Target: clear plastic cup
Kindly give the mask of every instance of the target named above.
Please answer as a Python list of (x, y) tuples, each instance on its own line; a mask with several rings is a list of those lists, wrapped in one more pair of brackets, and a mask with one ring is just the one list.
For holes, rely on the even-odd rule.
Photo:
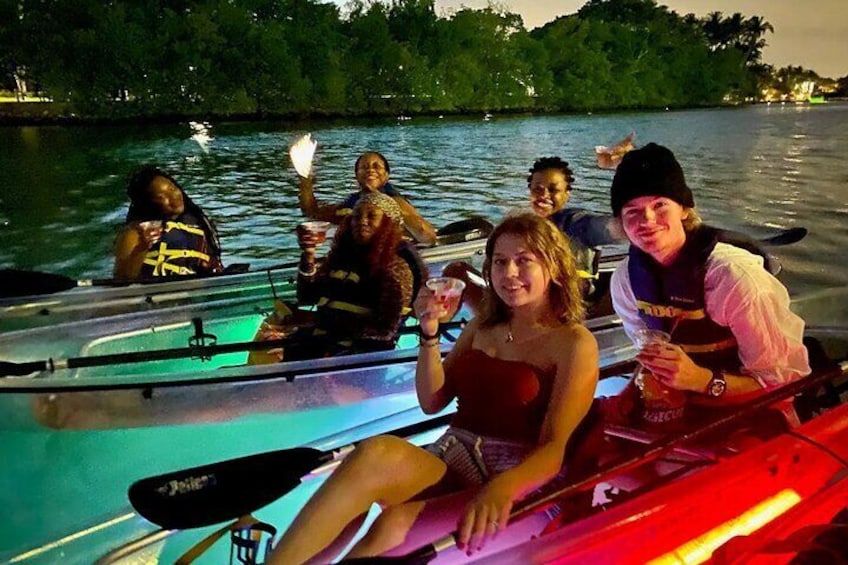
[(300, 224), (300, 228), (308, 235), (312, 237), (316, 246), (323, 244), (327, 237), (327, 233), (331, 226), (330, 222), (322, 221), (308, 221)]
[(466, 284), (460, 279), (451, 277), (435, 277), (427, 280), (425, 284), (428, 289), (432, 291), (439, 308), (439, 321), (442, 323), (449, 320), (449, 314), (454, 313), (458, 310), (460, 301)]
[(142, 221), (138, 224), (143, 236), (150, 246), (156, 243), (161, 239), (164, 228), (164, 223), (160, 220)]
[[(655, 377), (651, 371), (640, 365), (636, 370), (634, 376), (634, 383), (640, 391), (643, 401), (643, 407), (642, 418), (646, 424), (653, 426), (668, 427), (673, 426), (682, 420), (686, 399), (685, 392), (665, 386)], [(651, 344), (670, 343), (670, 336), (667, 332), (647, 328), (638, 330), (634, 336), (634, 345), (640, 350)]]
[(644, 349), (647, 345), (655, 344), (670, 343), (670, 334), (660, 330), (641, 328), (634, 334), (635, 346), (640, 350)]

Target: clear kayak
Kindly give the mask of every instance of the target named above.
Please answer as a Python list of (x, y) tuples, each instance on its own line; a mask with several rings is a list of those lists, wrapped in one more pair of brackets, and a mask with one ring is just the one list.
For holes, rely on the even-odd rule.
[[(0, 380), (0, 444), (4, 461), (15, 461), (0, 468), (2, 483), (16, 486), (0, 491), (0, 501), (6, 509), (7, 527), (0, 530), (0, 562), (29, 563), (89, 563), (131, 541), (154, 533), (150, 524), (131, 511), (127, 499), (127, 487), (136, 480), (171, 469), (273, 449), (319, 443), (325, 445), (371, 435), (394, 425), (423, 420), (414, 391), (416, 348), (256, 367), (227, 367), (201, 373), (114, 375), (56, 377), (8, 377)], [(634, 351), (613, 319), (605, 329), (598, 329), (599, 341), (606, 344), (603, 361), (609, 365), (631, 357)], [(196, 542), (194, 531), (164, 542), (170, 547), (184, 547)], [(442, 348), (445, 353), (453, 346), (446, 336)], [(161, 563), (175, 559), (163, 557)]]
[[(250, 299), (226, 299), (139, 312), (134, 312), (0, 333), (0, 408), (7, 416), (0, 426), (25, 429), (33, 425), (45, 425), (53, 428), (128, 427), (190, 421), (207, 417), (196, 409), (210, 403), (230, 405), (218, 412), (234, 417), (246, 410), (291, 411), (350, 403), (359, 398), (373, 398), (411, 390), (413, 374), (403, 363), (415, 362), (417, 338), (413, 319), (403, 330), (394, 351), (354, 355), (311, 361), (287, 362), (270, 365), (246, 365), (250, 349), (272, 349), (273, 343), (258, 343), (251, 341), (262, 321), (273, 307), (274, 298), (269, 294)], [(2, 406), (3, 393), (19, 391), (39, 393), (36, 407)], [(588, 324), (602, 335), (616, 335), (602, 330), (617, 327), (617, 321), (606, 304)], [(462, 310), (443, 337), (448, 347), (468, 313)], [(619, 256), (613, 256), (601, 266), (600, 286), (605, 286)], [(276, 288), (279, 299), (294, 301), (294, 285)], [(261, 382), (262, 386), (242, 386), (246, 393), (234, 396), (227, 392), (233, 384)], [(137, 406), (132, 401), (141, 389), (149, 397)], [(281, 383), (284, 395), (274, 394)]]
[[(236, 302), (247, 303), (272, 296), (274, 292), (285, 293), (294, 282), (297, 274), (297, 262), (243, 272), (231, 272), (203, 277), (172, 278), (167, 280), (129, 283), (111, 280), (91, 281), (77, 281), (60, 275), (4, 269), (0, 271), (0, 332), (4, 332), (109, 316), (220, 302)], [(432, 271), (451, 261), (464, 261), (481, 265), (487, 236), (492, 225), (479, 218), (454, 224), (460, 231), (449, 229), (450, 233), (440, 236), (435, 245), (418, 249), (422, 258)]]
[[(523, 511), (486, 552), (470, 558), (442, 542), (422, 549), (440, 562), (525, 563), (697, 563), (722, 554), (733, 557), (724, 562), (787, 562), (812, 547), (815, 536), (799, 536), (795, 532), (825, 532), (848, 503), (848, 376), (848, 287), (794, 300), (794, 309), (807, 320), (807, 333), (819, 346), (813, 376), (773, 392), (738, 412), (754, 410), (788, 398), (796, 398), (803, 426), (733, 452), (720, 441), (705, 446), (698, 441), (706, 431), (722, 437), (720, 425), (734, 427), (733, 415), (687, 433), (652, 438), (628, 451), (626, 456), (599, 465), (565, 483), (550, 484), (517, 506)], [(277, 380), (257, 378), (217, 383), (223, 392), (215, 399), (201, 392), (210, 384), (179, 384), (186, 411), (205, 409), (205, 416), (172, 422), (164, 411), (159, 425), (116, 427), (107, 426), (0, 428), (0, 443), (4, 452), (3, 482), (15, 487), (0, 490), (8, 526), (0, 531), (0, 560), (16, 563), (90, 563), (173, 562), (222, 524), (189, 529), (164, 529), (140, 517), (127, 502), (128, 487), (139, 480), (180, 469), (304, 445), (328, 449), (427, 418), (417, 410), (412, 391), (363, 398), (342, 384), (327, 394), (349, 397), (352, 402), (292, 411), (262, 405), (264, 396), (288, 397), (286, 386), (298, 384), (281, 375)], [(597, 395), (609, 394), (622, 387), (634, 351), (619, 328), (609, 327), (596, 331), (601, 347), (602, 379)], [(253, 513), (257, 519), (283, 529), (322, 479), (304, 479), (303, 484)], [(167, 390), (150, 383), (111, 385), (106, 380), (100, 389), (80, 389), (82, 395), (121, 395), (126, 417)], [(383, 371), (380, 378), (403, 379), (415, 372), (413, 360), (386, 357), (378, 367), (335, 366), (321, 369), (323, 377), (347, 373)], [(609, 487), (659, 461), (672, 462), (675, 470), (657, 473), (626, 495), (613, 496)], [(41, 394), (31, 382), (2, 388), (3, 415), (12, 407), (30, 407)], [(225, 397), (274, 382), (278, 389), (255, 394), (256, 410), (246, 409), (231, 417)], [(542, 530), (530, 535), (521, 525), (555, 503), (563, 511)], [(213, 545), (199, 562), (226, 563), (231, 548), (225, 539)], [(431, 441), (438, 428), (412, 438), (419, 443)], [(245, 488), (262, 488), (259, 479), (244, 476)], [(69, 389), (48, 394), (75, 394)], [(775, 546), (775, 539), (794, 542)]]

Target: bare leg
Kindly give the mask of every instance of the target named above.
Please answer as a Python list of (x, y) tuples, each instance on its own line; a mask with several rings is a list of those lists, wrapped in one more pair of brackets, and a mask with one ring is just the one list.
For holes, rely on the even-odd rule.
[(352, 521), (342, 530), (341, 534), (326, 547), (317, 554), (307, 561), (310, 565), (330, 563), (344, 550), (361, 528), (367, 517), (367, 513), (363, 513)]
[(373, 556), (384, 554), (391, 555), (401, 555), (424, 544), (450, 533), (456, 527), (457, 519), (472, 495), (472, 491), (463, 491), (427, 500), (415, 501), (387, 508), (383, 512), (372, 525), (368, 532), (351, 550), (346, 557), (351, 558)]
[[(473, 495), (474, 491), (462, 491), (423, 501), (415, 501), (388, 508), (379, 516), (368, 532), (345, 557), (349, 558), (382, 555), (396, 556), (403, 555), (447, 535), (455, 530), (459, 519), (467, 504)], [(497, 534), (485, 541), (481, 551), (476, 548), (469, 552), (447, 551), (438, 561), (449, 561), (459, 558), (465, 558), (469, 555), (481, 556), (527, 540), (541, 532), (548, 521), (547, 517), (540, 513), (528, 517), (516, 523), (510, 523), (508, 531)]]
[(401, 439), (390, 436), (380, 436), (364, 441), (338, 468), (307, 503), (281, 538), (269, 560), (269, 564), (284, 565), (303, 563), (328, 546), (354, 518), (366, 512), (375, 501), (387, 506), (400, 504), (440, 480), (446, 472), (446, 466), (439, 458)]

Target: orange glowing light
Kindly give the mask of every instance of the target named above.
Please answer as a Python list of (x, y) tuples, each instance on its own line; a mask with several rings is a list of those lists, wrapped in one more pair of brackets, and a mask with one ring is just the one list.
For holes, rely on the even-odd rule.
[(792, 489), (784, 489), (747, 510), (738, 516), (719, 525), (699, 536), (686, 542), (673, 550), (649, 562), (649, 565), (695, 565), (707, 561), (712, 555), (714, 551), (735, 536), (748, 535), (770, 522), (797, 504), (801, 499), (797, 492)]

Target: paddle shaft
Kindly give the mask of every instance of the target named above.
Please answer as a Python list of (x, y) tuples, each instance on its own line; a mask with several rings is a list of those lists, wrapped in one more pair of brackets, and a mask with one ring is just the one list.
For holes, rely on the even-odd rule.
[[(228, 353), (261, 350), (288, 345), (297, 345), (290, 337), (270, 340), (239, 342), (209, 345), (202, 344), (179, 348), (145, 351), (139, 351), (62, 359), (50, 359), (26, 362), (10, 362), (0, 361), (0, 378), (7, 376), (24, 376), (34, 372), (48, 371), (53, 372), (57, 370), (157, 361), (193, 357), (205, 358)], [(443, 323), (440, 327), (440, 331), (461, 328), (465, 321)], [(400, 333), (404, 334), (417, 331), (417, 328), (403, 328)]]
[[(515, 521), (549, 507), (566, 497), (592, 488), (604, 479), (629, 471), (655, 459), (680, 444), (700, 438), (733, 422), (744, 418), (777, 402), (794, 396), (810, 387), (818, 385), (848, 372), (848, 362), (844, 361), (835, 369), (821, 371), (783, 386), (740, 406), (738, 410), (692, 431), (674, 434), (660, 441), (642, 453), (618, 463), (614, 463), (583, 479), (549, 493), (543, 492), (517, 503), (510, 515), (510, 522)], [(353, 565), (402, 563), (406, 565), (423, 565), (433, 560), (440, 552), (455, 546), (457, 531), (448, 535), (403, 556), (391, 557), (374, 557), (358, 558), (341, 561)]]

